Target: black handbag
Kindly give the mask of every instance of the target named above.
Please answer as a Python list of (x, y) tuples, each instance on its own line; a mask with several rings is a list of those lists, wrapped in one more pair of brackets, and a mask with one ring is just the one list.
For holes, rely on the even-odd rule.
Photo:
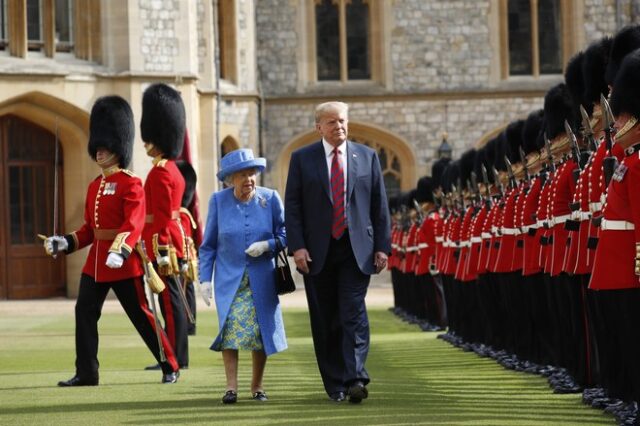
[(282, 295), (294, 292), (296, 290), (296, 286), (292, 276), (291, 271), (285, 249), (280, 243), (278, 237), (275, 238), (276, 246), (276, 257), (275, 278), (277, 294)]

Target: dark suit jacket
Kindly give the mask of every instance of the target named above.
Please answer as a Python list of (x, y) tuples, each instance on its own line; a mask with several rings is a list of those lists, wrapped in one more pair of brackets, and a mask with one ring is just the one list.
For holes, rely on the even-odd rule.
[[(309, 251), (312, 261), (309, 266), (311, 276), (320, 272), (324, 265), (331, 238), (332, 219), (333, 213), (326, 158), (322, 143), (320, 141), (295, 151), (292, 155), (290, 163), (285, 195), (285, 218), (288, 246), (291, 253), (303, 247)], [(378, 251), (388, 253), (390, 249), (390, 220), (383, 178), (378, 158), (375, 151), (361, 144), (347, 141), (347, 184), (346, 207), (348, 234), (355, 257), (361, 271), (366, 274), (375, 274), (374, 253)]]

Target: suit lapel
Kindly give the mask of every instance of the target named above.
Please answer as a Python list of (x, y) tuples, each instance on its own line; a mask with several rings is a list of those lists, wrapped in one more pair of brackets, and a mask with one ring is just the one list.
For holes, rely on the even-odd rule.
[(348, 173), (347, 182), (347, 203), (348, 205), (355, 185), (358, 168), (360, 160), (355, 151), (355, 148), (352, 142), (347, 141), (347, 149), (346, 153), (347, 159), (347, 175)]
[(326, 195), (331, 200), (331, 195), (329, 185), (329, 176), (328, 172), (327, 167), (326, 157), (322, 141), (317, 143), (314, 155), (314, 160), (316, 164), (315, 170), (316, 169), (318, 173), (319, 179)]

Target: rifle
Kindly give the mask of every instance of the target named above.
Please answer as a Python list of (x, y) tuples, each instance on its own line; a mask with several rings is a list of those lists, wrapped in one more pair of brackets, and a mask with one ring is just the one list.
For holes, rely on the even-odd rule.
[(145, 244), (143, 240), (140, 240), (139, 244), (136, 245), (136, 249), (141, 257), (144, 269), (144, 281), (151, 291), (150, 297), (151, 303), (151, 309), (154, 319), (157, 342), (159, 347), (160, 359), (161, 363), (166, 361), (166, 355), (162, 344), (161, 333), (161, 325), (157, 313), (157, 308), (154, 293), (159, 293), (165, 288), (164, 284), (155, 271), (146, 254)]
[(514, 174), (513, 171), (512, 165), (508, 157), (507, 158), (506, 154), (504, 158), (507, 170), (509, 182), (509, 185), (511, 189), (515, 189), (517, 185), (516, 179)]
[(588, 114), (582, 105), (580, 105), (580, 111), (582, 119), (582, 132), (583, 136), (587, 141), (587, 145), (590, 149), (590, 150), (595, 152), (597, 150), (599, 143), (596, 139), (594, 133)]
[(603, 127), (605, 134), (605, 138), (606, 148), (608, 156), (603, 159), (603, 171), (605, 182), (605, 187), (608, 187), (610, 181), (615, 169), (617, 168), (617, 161), (616, 157), (612, 155), (612, 151), (614, 126), (613, 127), (615, 121), (608, 102), (605, 97), (601, 93), (601, 106), (604, 126)]
[(413, 198), (413, 203), (416, 210), (417, 218), (417, 225), (421, 225), (424, 219), (424, 215), (421, 207), (419, 203), (414, 199)]
[(489, 187), (490, 185), (487, 170), (484, 164), (481, 164), (481, 169), (483, 180), (484, 186), (485, 184), (486, 200), (485, 202), (488, 210), (491, 208), (491, 196)]
[(496, 168), (492, 166), (492, 171), (494, 178), (494, 183), (496, 187), (498, 190), (500, 197), (504, 198), (504, 189), (499, 177), (499, 174)]
[(571, 147), (572, 155), (573, 159), (576, 164), (576, 168), (572, 172), (572, 176), (574, 180), (574, 183), (578, 181), (580, 173), (582, 169), (581, 164), (580, 151), (578, 146), (576, 137), (571, 128), (571, 127), (565, 119), (564, 124), (566, 134), (569, 136), (571, 143)]
[(555, 172), (556, 170), (555, 164), (553, 160), (553, 156), (551, 150), (551, 143), (547, 136), (545, 132), (544, 136), (545, 146), (545, 150), (546, 150), (549, 169), (551, 172)]
[(526, 155), (522, 147), (519, 147), (519, 154), (521, 162), (523, 169), (525, 179), (527, 182), (530, 181), (530, 175), (527, 166)]
[(478, 185), (477, 178), (475, 171), (472, 171), (470, 175), (470, 181), (468, 184), (474, 196), (474, 201), (478, 202), (479, 201), (481, 200), (481, 197)]

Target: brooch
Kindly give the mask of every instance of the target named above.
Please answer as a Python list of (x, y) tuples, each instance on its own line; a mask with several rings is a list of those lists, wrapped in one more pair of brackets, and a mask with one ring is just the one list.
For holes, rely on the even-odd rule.
[(263, 197), (260, 196), (259, 199), (259, 203), (261, 207), (266, 208), (267, 206), (267, 200)]

